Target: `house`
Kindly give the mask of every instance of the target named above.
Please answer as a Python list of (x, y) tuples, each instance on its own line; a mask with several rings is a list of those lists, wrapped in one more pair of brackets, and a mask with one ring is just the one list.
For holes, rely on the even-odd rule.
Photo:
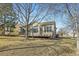
[(44, 36), (47, 37), (45, 36), (53, 37), (54, 37), (54, 36), (56, 33), (56, 25), (55, 21), (50, 21), (52, 22), (46, 22), (38, 23), (38, 22), (32, 25), (29, 30), (29, 36)]
[(5, 28), (5, 33), (4, 31), (4, 24), (0, 24), (0, 35), (3, 35), (4, 32), (6, 36), (7, 35), (19, 35), (20, 29), (20, 28), (19, 24), (16, 24), (14, 28), (6, 27)]
[[(29, 33), (28, 31), (29, 35), (30, 36), (48, 36), (53, 37), (56, 33), (56, 25), (55, 21), (50, 21), (52, 22), (44, 22), (40, 23), (36, 22), (29, 27)], [(11, 30), (10, 32), (8, 27), (8, 30), (6, 26), (5, 28), (5, 34), (8, 35), (19, 35), (20, 33), (20, 32), (25, 34), (25, 29), (23, 29), (18, 23), (17, 25), (16, 23), (15, 28), (11, 28), (10, 30)], [(0, 28), (1, 30), (0, 34), (4, 33), (3, 32), (3, 27), (2, 24)], [(25, 28), (25, 27), (24, 26), (24, 28)]]

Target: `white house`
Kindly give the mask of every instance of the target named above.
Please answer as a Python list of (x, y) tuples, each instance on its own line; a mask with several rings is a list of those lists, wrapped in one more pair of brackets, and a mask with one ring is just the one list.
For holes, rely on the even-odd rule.
[(56, 25), (55, 21), (50, 21), (52, 22), (43, 22), (38, 24), (38, 23), (33, 24), (30, 28), (29, 31), (29, 36), (48, 36), (53, 37), (56, 33)]

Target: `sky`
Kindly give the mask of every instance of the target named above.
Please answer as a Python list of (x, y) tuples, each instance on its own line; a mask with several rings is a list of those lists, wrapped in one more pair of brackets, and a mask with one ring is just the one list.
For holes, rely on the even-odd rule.
[[(65, 4), (49, 4), (51, 7), (48, 14), (50, 14), (49, 16), (46, 16), (46, 18), (43, 21), (51, 21), (51, 20), (54, 20), (56, 22), (57, 32), (60, 28), (62, 28), (66, 26), (66, 24), (65, 24), (65, 20), (67, 20), (69, 16), (68, 12), (67, 11), (65, 6)], [(79, 4), (69, 4), (69, 7), (72, 12), (73, 10), (71, 10), (71, 9), (77, 9), (77, 12), (79, 10)], [(47, 4), (43, 4), (43, 6), (44, 8), (42, 9), (43, 11), (40, 17), (42, 17), (45, 14), (45, 9), (47, 8)], [(32, 16), (34, 16), (37, 10), (36, 10), (32, 13)], [(24, 14), (25, 14), (24, 10), (21, 8), (21, 10), (23, 11)], [(21, 21), (23, 21), (23, 19), (20, 17)], [(32, 6), (34, 8), (34, 5)], [(15, 6), (14, 6), (14, 9), (15, 9)], [(27, 8), (26, 6), (25, 8)], [(66, 10), (66, 13), (65, 10)], [(51, 16), (51, 15), (53, 15)], [(14, 4), (15, 5), (15, 4)], [(38, 19), (39, 20), (39, 19)]]

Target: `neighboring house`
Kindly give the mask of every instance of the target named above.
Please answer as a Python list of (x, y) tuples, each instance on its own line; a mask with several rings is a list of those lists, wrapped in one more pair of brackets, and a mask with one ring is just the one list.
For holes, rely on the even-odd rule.
[[(18, 23), (17, 25), (16, 23), (15, 28), (5, 27), (5, 35), (19, 35), (20, 29), (20, 27)], [(4, 31), (4, 24), (0, 24), (0, 35), (2, 35)]]
[(21, 25), (17, 24), (16, 24), (14, 29), (13, 27), (13, 31), (8, 34), (12, 35), (19, 35), (20, 30), (20, 26)]
[[(59, 37), (74, 37), (74, 32), (72, 30), (66, 31), (65, 29), (65, 32), (63, 28), (62, 30), (57, 32), (58, 35), (59, 33)], [(75, 37), (77, 37), (77, 33), (75, 33)]]
[(30, 28), (29, 31), (29, 36), (48, 36), (53, 37), (56, 33), (56, 23), (53, 21), (49, 22), (43, 22), (38, 24), (38, 23), (33, 24)]

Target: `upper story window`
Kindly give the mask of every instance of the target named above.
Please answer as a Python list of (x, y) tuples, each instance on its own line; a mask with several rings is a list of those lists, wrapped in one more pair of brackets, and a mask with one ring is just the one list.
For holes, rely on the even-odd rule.
[(44, 32), (52, 32), (52, 27), (50, 26), (45, 26), (44, 28)]

